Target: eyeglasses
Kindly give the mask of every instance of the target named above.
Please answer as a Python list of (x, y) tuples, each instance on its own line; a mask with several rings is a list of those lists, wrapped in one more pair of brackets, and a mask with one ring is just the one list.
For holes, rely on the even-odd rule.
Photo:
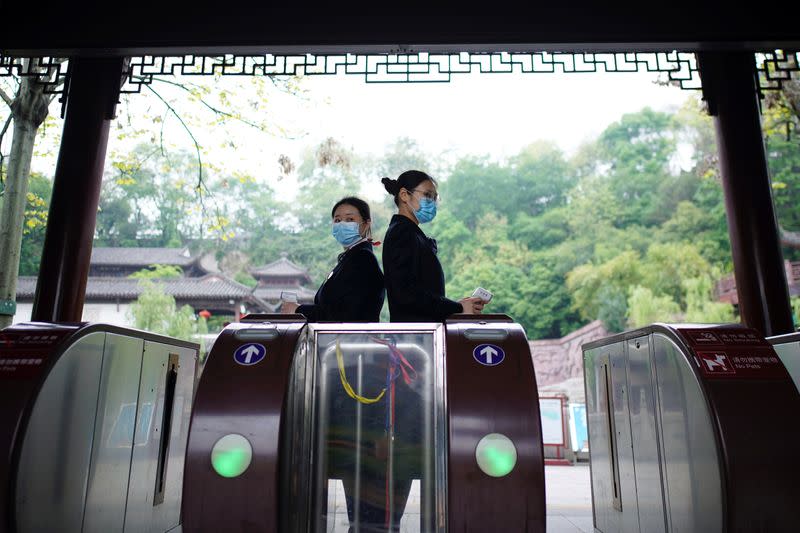
[(411, 192), (418, 192), (421, 194), (427, 199), (431, 200), (435, 202), (439, 202), (440, 198), (440, 197), (437, 192), (433, 191), (434, 192), (428, 191), (424, 191), (417, 189), (412, 189)]

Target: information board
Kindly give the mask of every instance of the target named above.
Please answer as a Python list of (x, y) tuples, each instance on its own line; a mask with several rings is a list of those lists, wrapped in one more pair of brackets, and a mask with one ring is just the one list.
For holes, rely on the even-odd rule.
[(565, 445), (564, 438), (564, 425), (562, 407), (562, 400), (559, 398), (539, 398), (543, 445)]
[(570, 433), (573, 451), (588, 452), (588, 430), (586, 414), (586, 406), (582, 403), (569, 403), (569, 413)]

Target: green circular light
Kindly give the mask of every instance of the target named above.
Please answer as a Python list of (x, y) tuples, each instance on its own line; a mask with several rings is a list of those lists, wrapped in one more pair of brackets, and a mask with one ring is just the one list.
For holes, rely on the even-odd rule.
[(517, 452), (514, 444), (509, 438), (504, 435), (497, 433), (492, 433), (483, 437), (479, 442), (476, 448), (475, 454), (478, 465), (481, 470), (488, 475), (494, 477), (502, 477), (510, 473), (513, 469), (517, 460)]
[(228, 478), (236, 477), (240, 475), (248, 468), (252, 458), (252, 447), (248, 440), (243, 436), (238, 434), (228, 434), (219, 439), (215, 444), (211, 453), (211, 462), (214, 469), (220, 476)]

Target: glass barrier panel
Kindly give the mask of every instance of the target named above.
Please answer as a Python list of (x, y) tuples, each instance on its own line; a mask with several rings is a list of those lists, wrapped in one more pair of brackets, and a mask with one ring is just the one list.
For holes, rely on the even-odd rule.
[(317, 332), (314, 375), (314, 424), (312, 448), (312, 494), (311, 530), (340, 532), (405, 531), (437, 531), (436, 508), (436, 428), (443, 434), (444, 428), (436, 423), (437, 409), (441, 407), (441, 392), (437, 386), (437, 359), (443, 356), (435, 350), (435, 330), (406, 332)]

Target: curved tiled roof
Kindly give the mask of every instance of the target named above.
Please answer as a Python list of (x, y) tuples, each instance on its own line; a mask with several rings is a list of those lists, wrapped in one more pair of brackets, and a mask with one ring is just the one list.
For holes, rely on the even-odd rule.
[(138, 247), (93, 247), (91, 257), (91, 264), (95, 265), (136, 266), (145, 266), (156, 264), (183, 266), (189, 266), (197, 260), (197, 256), (191, 254), (187, 248)]
[(284, 253), (281, 258), (273, 262), (263, 266), (252, 268), (248, 271), (255, 277), (299, 277), (308, 282), (312, 281), (307, 270), (289, 260)]
[[(253, 297), (253, 291), (248, 287), (231, 279), (219, 274), (210, 274), (200, 277), (186, 277), (152, 280), (163, 286), (165, 293), (179, 299), (239, 299)], [(86, 288), (86, 300), (118, 299), (135, 299), (141, 294), (142, 289), (138, 279), (123, 277), (93, 277), (89, 276)], [(36, 286), (36, 277), (25, 276), (18, 279), (17, 300), (30, 300), (34, 297)]]

